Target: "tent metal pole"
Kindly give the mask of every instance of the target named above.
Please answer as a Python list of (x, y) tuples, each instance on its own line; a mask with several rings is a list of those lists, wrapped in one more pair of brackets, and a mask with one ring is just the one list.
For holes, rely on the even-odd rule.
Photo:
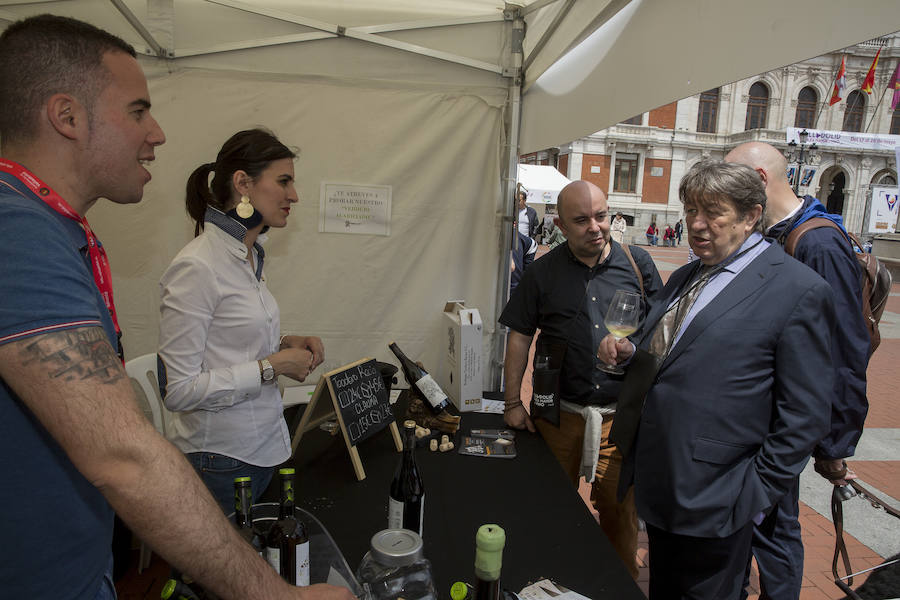
[(513, 196), (517, 181), (519, 137), (521, 122), (521, 106), (523, 43), (525, 31), (524, 18), (516, 11), (512, 25), (511, 63), (514, 74), (510, 83), (508, 100), (509, 112), (509, 132), (504, 153), (506, 161), (506, 172), (501, 182), (502, 206), (505, 207), (501, 215), (500, 251), (495, 302), (495, 335), (493, 335), (490, 367), (491, 385), (490, 389), (499, 390), (501, 386), (506, 342), (505, 330), (499, 323), (499, 317), (506, 303), (508, 292), (510, 269), (510, 252), (513, 247), (513, 225), (516, 215), (515, 202)]
[(170, 50), (163, 48), (150, 33), (144, 25), (124, 3), (123, 0), (109, 0), (125, 18), (132, 27), (144, 40), (150, 47), (157, 57), (166, 58), (171, 56)]
[(335, 38), (336, 34), (316, 31), (312, 32), (279, 36), (259, 39), (225, 43), (203, 48), (197, 48), (177, 49), (174, 54), (179, 58), (204, 55), (248, 49), (252, 49), (285, 44), (299, 43), (317, 40)]
[(563, 20), (568, 14), (576, 0), (567, 0), (564, 6), (561, 7), (551, 23), (545, 31), (539, 41), (536, 43), (524, 64), (524, 69), (526, 71), (533, 61), (541, 51), (551, 37), (556, 31)]
[[(275, 9), (266, 9), (254, 6), (239, 0), (205, 0), (210, 3), (221, 5), (253, 14), (264, 16), (286, 22), (300, 25), (342, 37), (350, 38), (411, 53), (425, 56), (482, 70), (499, 74), (503, 73), (502, 67), (497, 65), (418, 45), (364, 32), (364, 28), (356, 29), (291, 14)], [(114, 2), (120, 2), (123, 0), (110, 0)], [(465, 23), (470, 21), (461, 21)]]
[(490, 14), (485, 15), (466, 17), (442, 19), (433, 19), (364, 26), (348, 28), (348, 31), (373, 34), (382, 33), (387, 33), (406, 30), (432, 28), (463, 25), (502, 21), (504, 20), (502, 14)]

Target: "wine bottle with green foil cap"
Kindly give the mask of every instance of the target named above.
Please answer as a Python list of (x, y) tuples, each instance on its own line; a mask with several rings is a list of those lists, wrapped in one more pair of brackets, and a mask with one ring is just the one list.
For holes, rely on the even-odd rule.
[(184, 583), (175, 579), (169, 579), (163, 587), (160, 596), (162, 600), (199, 600), (199, 597)]
[(271, 526), (266, 543), (266, 559), (289, 583), (299, 586), (306, 586), (310, 585), (309, 556), (309, 538), (306, 526), (301, 520), (296, 519), (294, 512), (294, 480), (295, 470), (291, 468), (283, 468), (278, 471), (281, 482), (281, 497), (279, 519)]
[(505, 543), (505, 531), (497, 524), (484, 524), (478, 530), (476, 536), (475, 571), (476, 583), (475, 587), (474, 600), (501, 600), (503, 596), (501, 590), (501, 583), (500, 579), (502, 563), (502, 556)]
[(244, 477), (234, 478), (235, 510), (235, 524), (242, 538), (250, 544), (261, 557), (265, 558), (265, 542), (258, 533), (252, 528), (252, 498), (251, 477)]

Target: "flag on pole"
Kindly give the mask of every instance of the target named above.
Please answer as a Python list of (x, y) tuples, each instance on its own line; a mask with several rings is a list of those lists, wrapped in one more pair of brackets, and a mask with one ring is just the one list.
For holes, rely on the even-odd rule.
[(868, 94), (872, 93), (875, 80), (875, 72), (879, 57), (881, 48), (879, 48), (873, 60), (871, 67), (867, 73), (863, 83), (861, 89)]
[(891, 110), (894, 110), (900, 103), (900, 62), (899, 60), (894, 73), (892, 76), (887, 88), (893, 90), (893, 97), (891, 103)]
[(833, 105), (841, 100), (845, 86), (845, 56), (843, 56), (835, 81), (832, 95), (828, 105)]

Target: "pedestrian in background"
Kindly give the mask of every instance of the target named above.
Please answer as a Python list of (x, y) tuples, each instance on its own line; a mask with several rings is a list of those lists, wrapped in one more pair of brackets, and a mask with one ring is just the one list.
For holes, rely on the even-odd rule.
[(627, 223), (622, 213), (621, 212), (617, 212), (611, 224), (611, 238), (620, 244), (624, 244), (626, 228), (627, 228)]

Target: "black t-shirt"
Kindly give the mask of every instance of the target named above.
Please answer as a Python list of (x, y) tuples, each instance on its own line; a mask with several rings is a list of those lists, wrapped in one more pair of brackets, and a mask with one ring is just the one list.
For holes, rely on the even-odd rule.
[[(576, 258), (567, 244), (562, 244), (534, 262), (523, 275), (521, 281), (511, 296), (499, 319), (500, 323), (524, 335), (532, 336), (538, 328), (542, 334), (566, 340), (568, 344), (560, 376), (560, 391), (562, 399), (579, 404), (608, 404), (616, 399), (621, 383), (621, 376), (609, 376), (598, 368), (602, 363), (595, 357), (599, 342), (609, 333), (602, 321), (617, 289), (641, 292), (636, 274), (622, 247), (611, 240), (611, 251), (606, 260), (591, 268)], [(638, 247), (628, 246), (643, 276), (645, 294), (649, 299), (664, 286), (650, 255)], [(649, 309), (649, 302), (644, 302), (644, 316)]]

